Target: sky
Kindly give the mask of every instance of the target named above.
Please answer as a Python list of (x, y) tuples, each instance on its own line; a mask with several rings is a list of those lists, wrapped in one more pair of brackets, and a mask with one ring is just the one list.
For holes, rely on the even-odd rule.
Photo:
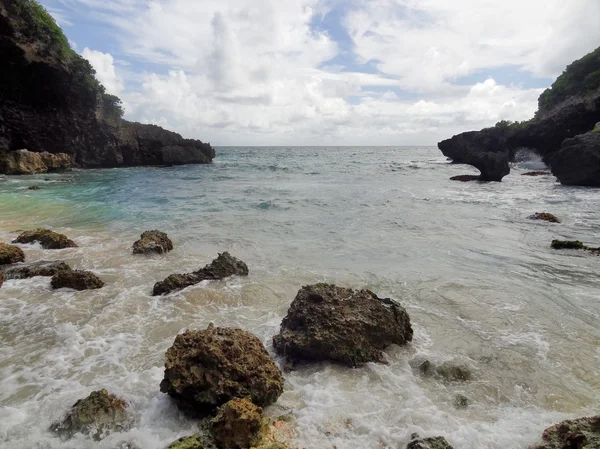
[(600, 46), (600, 0), (40, 0), (64, 30), (73, 48), (90, 61), (107, 90), (123, 99), (126, 119), (156, 124), (215, 145), (432, 145), (459, 132), (480, 129), (504, 119), (519, 121), (533, 117), (539, 95), (572, 62)]

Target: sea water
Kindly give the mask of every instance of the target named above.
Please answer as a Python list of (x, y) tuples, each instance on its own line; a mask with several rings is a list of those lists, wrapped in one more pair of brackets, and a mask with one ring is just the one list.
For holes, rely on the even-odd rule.
[[(22, 229), (45, 226), (69, 235), (80, 247), (53, 251), (23, 244), (28, 261), (63, 259), (75, 268), (95, 271), (107, 284), (95, 291), (51, 290), (48, 277), (6, 281), (0, 292), (0, 446), (12, 449), (51, 448), (115, 448), (127, 440), (145, 449), (158, 449), (197, 430), (197, 423), (182, 416), (169, 397), (159, 392), (165, 352), (181, 330), (205, 328), (209, 324), (243, 328), (257, 335), (274, 356), (271, 341), (299, 287), (319, 281), (372, 290), (382, 297), (396, 298), (408, 311), (415, 331), (412, 344), (386, 350), (387, 364), (370, 364), (354, 369), (321, 362), (286, 374), (285, 393), (266, 411), (271, 417), (291, 412), (300, 449), (403, 449), (414, 431), (424, 436), (442, 435), (460, 449), (518, 449), (537, 442), (544, 428), (560, 420), (598, 412), (600, 401), (600, 258), (584, 252), (551, 250), (552, 239), (577, 239), (600, 246), (599, 190), (560, 186), (552, 176), (520, 176), (530, 166), (522, 160), (502, 183), (452, 182), (450, 176), (475, 172), (471, 167), (449, 164), (436, 148), (219, 148), (213, 165), (78, 171), (60, 174), (0, 178), (0, 241), (12, 241)], [(75, 401), (102, 387), (130, 401), (136, 424), (132, 431), (112, 435), (97, 444), (82, 435), (65, 443), (47, 430)], [(250, 277), (202, 283), (166, 297), (151, 297), (152, 285), (170, 274), (198, 270), (225, 250), (249, 264)], [(452, 361), (472, 367), (473, 380), (455, 384), (422, 376), (416, 367), (423, 359), (436, 363)], [(175, 250), (163, 256), (132, 256), (130, 247), (142, 231), (151, 229), (165, 230), (174, 241)], [(531, 221), (527, 217), (536, 212), (552, 212), (563, 221), (559, 224)], [(470, 399), (469, 407), (457, 410), (453, 402), (459, 393)]]

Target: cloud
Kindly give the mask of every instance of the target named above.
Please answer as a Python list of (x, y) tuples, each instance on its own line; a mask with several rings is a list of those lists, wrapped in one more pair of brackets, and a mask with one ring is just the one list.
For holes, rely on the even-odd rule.
[(119, 96), (123, 89), (123, 82), (117, 75), (115, 70), (114, 59), (110, 53), (103, 53), (99, 51), (91, 50), (87, 47), (82, 51), (82, 56), (89, 61), (96, 71), (96, 77), (105, 87), (108, 93)]

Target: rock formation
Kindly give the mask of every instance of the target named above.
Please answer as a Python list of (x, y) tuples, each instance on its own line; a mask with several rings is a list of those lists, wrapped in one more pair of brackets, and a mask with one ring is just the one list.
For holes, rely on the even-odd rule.
[(49, 277), (54, 275), (61, 271), (70, 271), (71, 269), (69, 265), (62, 261), (42, 261), (38, 262), (10, 267), (5, 270), (5, 279), (25, 279), (40, 276), (45, 276)]
[(23, 251), (18, 247), (10, 245), (0, 242), (0, 265), (5, 265), (17, 263), (25, 261), (25, 255)]
[(559, 179), (562, 184), (571, 185), (600, 187), (600, 131), (594, 131), (579, 135), (565, 140), (562, 144), (560, 150), (550, 156), (549, 161), (554, 175)]
[(51, 17), (37, 3), (24, 0), (0, 0), (0, 99), (0, 173), (30, 173), (32, 166), (25, 170), (10, 168), (15, 157), (13, 151), (26, 149), (33, 153), (49, 152), (52, 156), (41, 156), (42, 164), (35, 165), (35, 172), (56, 171), (71, 163), (76, 167), (114, 167), (144, 165), (169, 165), (193, 163), (210, 163), (215, 154), (211, 146), (198, 140), (184, 139), (180, 135), (155, 126), (129, 122), (120, 119), (123, 112), (119, 98), (108, 94), (95, 77), (95, 72), (89, 63), (70, 48), (67, 39)]
[(140, 239), (133, 244), (133, 254), (145, 254), (156, 253), (161, 254), (173, 250), (173, 244), (171, 240), (167, 235), (167, 234), (157, 230), (150, 231), (146, 231), (140, 235)]
[(262, 409), (254, 404), (247, 398), (235, 398), (222, 405), (218, 410), (216, 415), (211, 422), (211, 433), (217, 446), (221, 449), (245, 449), (256, 446), (262, 437), (263, 427)]
[(213, 260), (210, 264), (195, 272), (186, 274), (174, 274), (169, 276), (163, 281), (156, 283), (153, 290), (153, 296), (165, 295), (173, 291), (185, 288), (189, 286), (194, 285), (206, 280), (220, 280), (234, 275), (241, 276), (247, 276), (249, 272), (247, 265), (243, 262), (231, 256), (227, 251), (218, 255), (217, 259)]
[(70, 288), (78, 291), (103, 288), (104, 282), (93, 273), (88, 271), (76, 270), (68, 270), (66, 271), (59, 271), (55, 274), (53, 276), (51, 280), (51, 285), (53, 289), (66, 288)]
[(188, 330), (177, 336), (174, 343), (166, 354), (164, 378), (160, 386), (161, 391), (172, 396), (183, 410), (193, 415), (203, 416), (213, 412), (216, 408), (234, 398), (250, 398), (257, 406), (266, 406), (275, 402), (282, 392), (284, 381), (281, 373), (259, 339), (250, 333), (241, 329), (219, 328), (211, 325), (206, 330), (194, 331)]
[(560, 221), (557, 217), (552, 214), (548, 213), (537, 213), (537, 212), (527, 218), (530, 218), (528, 219), (545, 221), (553, 223), (560, 223)]
[(70, 156), (63, 153), (56, 154), (51, 154), (47, 152), (36, 153), (23, 149), (7, 152), (0, 152), (0, 173), (11, 175), (29, 175), (50, 172), (60, 172), (70, 170), (72, 165)]
[(382, 351), (392, 344), (403, 345), (412, 340), (413, 332), (408, 315), (404, 308), (393, 300), (379, 298), (370, 290), (353, 290), (329, 284), (318, 284), (304, 287), (298, 292), (282, 322), (280, 333), (272, 338), (277, 353), (291, 360), (303, 360), (314, 361), (329, 360), (355, 367), (370, 362), (385, 362)]
[(77, 245), (65, 235), (46, 229), (39, 228), (34, 230), (23, 232), (11, 243), (30, 244), (37, 242), (45, 249), (62, 249), (66, 248), (77, 247)]
[(128, 406), (127, 402), (109, 393), (106, 389), (93, 392), (87, 397), (76, 402), (68, 413), (63, 419), (52, 424), (50, 430), (56, 433), (64, 439), (69, 439), (78, 433), (89, 435), (96, 440), (100, 440), (112, 432), (120, 432), (128, 430), (131, 425), (132, 421), (127, 411)]
[(600, 449), (600, 415), (596, 416), (564, 421), (549, 428), (544, 431), (542, 436), (543, 444), (530, 447), (530, 449)]

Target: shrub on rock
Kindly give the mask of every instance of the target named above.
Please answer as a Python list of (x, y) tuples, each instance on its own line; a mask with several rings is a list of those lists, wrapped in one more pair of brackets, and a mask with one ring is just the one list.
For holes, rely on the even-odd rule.
[(74, 247), (78, 247), (74, 242), (64, 235), (47, 229), (38, 228), (34, 230), (24, 232), (12, 243), (30, 244), (38, 241), (44, 249), (60, 249)]
[(213, 435), (216, 445), (221, 449), (246, 449), (255, 446), (261, 440), (263, 429), (262, 409), (254, 404), (247, 398), (241, 399), (237, 398), (231, 400), (218, 408), (217, 415), (211, 420), (211, 434)]
[(0, 243), (0, 265), (7, 265), (25, 261), (25, 255), (23, 251), (19, 247), (8, 245), (4, 243)]
[(120, 432), (128, 430), (131, 425), (131, 419), (127, 411), (128, 404), (123, 400), (111, 394), (105, 389), (92, 392), (89, 396), (76, 402), (71, 409), (63, 419), (52, 424), (50, 430), (56, 433), (64, 439), (72, 438), (75, 434), (80, 433), (92, 436), (96, 440), (100, 440), (112, 432)]
[(156, 230), (146, 231), (140, 235), (140, 239), (133, 244), (133, 254), (146, 254), (155, 253), (162, 254), (167, 252), (173, 250), (173, 243), (166, 233)]
[(407, 312), (396, 302), (390, 299), (381, 299), (369, 290), (354, 290), (329, 284), (318, 284), (304, 287), (298, 292), (282, 322), (280, 333), (272, 338), (277, 353), (293, 360), (302, 360), (315, 361), (328, 360), (355, 367), (370, 362), (384, 362), (382, 351), (392, 344), (403, 345), (412, 340), (413, 332)]
[(104, 287), (104, 282), (93, 273), (88, 271), (78, 270), (68, 270), (66, 271), (59, 271), (51, 278), (51, 285), (53, 289), (65, 288), (69, 288), (81, 291), (83, 290), (98, 289)]
[(259, 339), (251, 333), (240, 329), (220, 328), (211, 325), (205, 330), (194, 331), (188, 330), (177, 336), (173, 345), (167, 350), (166, 357), (164, 378), (160, 386), (161, 391), (173, 397), (181, 408), (192, 415), (203, 416), (208, 415), (221, 405), (232, 399), (249, 397), (256, 405), (265, 406), (274, 403), (283, 391), (284, 379), (279, 369)]

